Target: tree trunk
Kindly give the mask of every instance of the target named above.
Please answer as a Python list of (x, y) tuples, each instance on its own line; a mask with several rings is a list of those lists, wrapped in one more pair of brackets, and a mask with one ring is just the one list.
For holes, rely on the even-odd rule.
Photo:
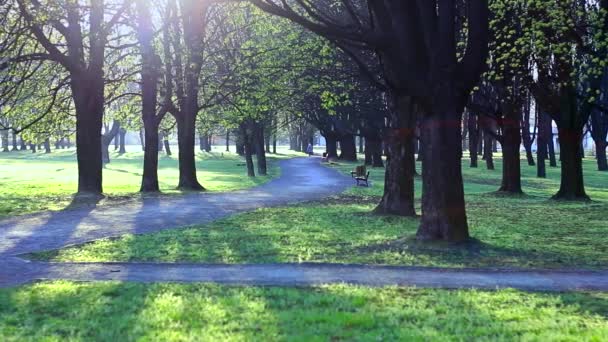
[(253, 142), (255, 146), (255, 151), (256, 155), (257, 163), (258, 174), (262, 176), (267, 176), (267, 165), (266, 156), (265, 141), (264, 128), (263, 124), (259, 123), (253, 123), (253, 127), (252, 131), (253, 135)]
[(143, 115), (145, 130), (144, 128), (146, 145), (145, 146), (143, 172), (140, 192), (151, 193), (160, 192), (158, 173), (159, 137), (159, 126), (160, 122), (156, 117), (155, 108), (151, 108), (146, 105), (145, 111), (152, 111)]
[(359, 149), (358, 153), (362, 154), (367, 150), (365, 149), (364, 151), (364, 145), (367, 146), (367, 142), (363, 140), (365, 140), (363, 136), (359, 136), (358, 140), (359, 148)]
[(608, 164), (607, 155), (606, 151), (608, 144), (606, 141), (597, 141), (596, 144), (596, 153), (598, 168), (599, 171), (608, 171)]
[(337, 152), (337, 141), (336, 137), (332, 134), (328, 134), (325, 136), (326, 142), (326, 155), (328, 159), (331, 158), (336, 158), (338, 157)]
[(165, 152), (167, 156), (172, 156), (172, 150), (171, 152), (170, 142), (166, 136), (165, 137), (164, 142), (165, 148)]
[(473, 113), (469, 113), (467, 122), (468, 128), (469, 140), (470, 164), (470, 168), (478, 168), (478, 151), (477, 149), (479, 145), (479, 136), (478, 117)]
[(548, 155), (548, 141), (551, 127), (550, 126), (550, 117), (545, 113), (538, 111), (538, 127), (537, 150), (537, 178), (546, 178), (546, 162)]
[(467, 241), (469, 235), (465, 204), (461, 162), (462, 151), (461, 138), (461, 116), (455, 106), (446, 106), (449, 102), (446, 98), (445, 108), (424, 117), (421, 125), (422, 141), (424, 145), (423, 158), (423, 178), (422, 219), (416, 237), (421, 240), (441, 240), (453, 242)]
[(32, 153), (36, 153), (37, 151), (37, 145), (33, 143), (30, 143), (30, 148), (32, 152)]
[(204, 188), (198, 181), (196, 173), (195, 150), (195, 125), (196, 115), (191, 113), (187, 114), (181, 113), (177, 119), (176, 117), (177, 124), (179, 171), (179, 178), (178, 189), (192, 191), (204, 191)]
[(94, 70), (83, 72), (71, 72), (71, 88), (76, 114), (76, 149), (78, 168), (78, 193), (83, 194), (87, 193), (97, 195), (103, 193), (102, 182), (102, 137), (101, 133), (103, 124), (102, 120), (104, 111), (104, 85), (103, 72), (100, 70)]
[(110, 163), (109, 151), (109, 147), (112, 141), (117, 135), (120, 128), (118, 121), (114, 120), (112, 126), (112, 127), (109, 131), (102, 135), (101, 143), (102, 155), (102, 159), (104, 165)]
[(226, 152), (230, 152), (230, 131), (227, 130), (226, 133), (225, 142), (226, 140)]
[(145, 139), (144, 128), (140, 128), (139, 132), (140, 142), (142, 150), (143, 151), (145, 151)]
[(51, 153), (51, 149), (50, 138), (46, 138), (44, 142), (45, 154), (49, 154)]
[(487, 169), (489, 170), (493, 170), (495, 169), (493, 157), (492, 141), (493, 139), (491, 135), (485, 132), (483, 134), (483, 159), (485, 160)]
[[(271, 142), (271, 135), (268, 131), (268, 133), (264, 134), (265, 144), (265, 152), (267, 153), (271, 153), (271, 148), (270, 150)], [(262, 126), (262, 130), (264, 128), (263, 124)], [(263, 130), (262, 131), (263, 133)]]
[(117, 152), (121, 155), (126, 153), (125, 143), (126, 133), (127, 133), (126, 129), (122, 128), (121, 128), (119, 132), (119, 152)]
[(390, 112), (391, 118), (391, 127), (386, 135), (385, 142), (387, 156), (385, 174), (384, 191), (382, 199), (374, 211), (377, 213), (388, 214), (411, 217), (415, 217), (416, 213), (414, 203), (414, 192), (415, 156), (414, 152), (416, 115), (413, 100), (407, 96), (396, 96), (392, 99)]
[(12, 151), (16, 151), (18, 150), (17, 135), (17, 134), (13, 132), (12, 137)]
[(548, 148), (550, 164), (550, 167), (557, 167), (557, 161), (555, 151), (555, 147), (553, 133), (553, 129), (551, 121), (549, 125), (550, 129), (550, 130), (548, 134), (549, 139), (548, 140)]
[(521, 166), (520, 155), (521, 135), (520, 118), (521, 114), (519, 106), (505, 109), (506, 113), (503, 123), (503, 134), (501, 143), (502, 147), (503, 160), (502, 175), (502, 183), (499, 189), (500, 192), (519, 194), (523, 193), (521, 186)]
[(2, 138), (2, 151), (5, 152), (9, 152), (9, 130), (7, 129), (4, 130), (3, 129), (1, 134)]
[(339, 159), (347, 161), (357, 162), (357, 153), (356, 149), (355, 136), (350, 134), (340, 136), (340, 141), (341, 153)]
[[(370, 166), (372, 165), (373, 161), (372, 150), (370, 146), (370, 142), (369, 139), (365, 139), (364, 159), (364, 164)], [(358, 141), (362, 142), (362, 138)]]
[(561, 128), (558, 127), (558, 131), (560, 143), (561, 171), (561, 183), (560, 188), (557, 194), (553, 196), (553, 199), (566, 200), (590, 200), (585, 191), (583, 175), (582, 157), (580, 152), (582, 139), (581, 141), (582, 134), (581, 130)]
[(249, 177), (255, 177), (255, 173), (253, 160), (252, 155), (253, 151), (252, 150), (251, 136), (247, 132), (248, 130), (245, 123), (242, 123), (240, 129), (240, 137), (243, 142), (244, 156), (246, 161), (247, 173)]

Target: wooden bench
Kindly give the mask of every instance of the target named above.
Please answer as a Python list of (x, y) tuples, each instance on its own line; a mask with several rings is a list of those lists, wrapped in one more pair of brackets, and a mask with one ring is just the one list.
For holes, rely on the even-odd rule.
[(364, 176), (359, 176), (355, 177), (356, 183), (357, 181), (357, 186), (359, 186), (362, 184), (363, 184), (367, 187), (369, 187), (369, 183), (368, 181), (370, 174), (369, 170)]
[(361, 165), (356, 167), (355, 170), (351, 171), (351, 177), (354, 178), (359, 177), (363, 177), (365, 176), (367, 172), (366, 167), (365, 165)]

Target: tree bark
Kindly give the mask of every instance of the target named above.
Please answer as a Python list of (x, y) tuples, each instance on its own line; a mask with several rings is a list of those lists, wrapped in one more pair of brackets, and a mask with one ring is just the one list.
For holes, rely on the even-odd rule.
[(103, 72), (99, 64), (94, 70), (72, 72), (70, 83), (76, 114), (76, 149), (78, 168), (78, 193), (98, 195), (103, 192), (102, 183), (102, 173), (103, 165), (102, 154), (101, 133), (103, 124), (102, 120), (104, 111), (104, 83)]
[(112, 127), (109, 131), (102, 135), (102, 142), (101, 146), (102, 152), (102, 158), (103, 164), (109, 164), (110, 162), (109, 151), (109, 147), (112, 141), (117, 135), (120, 128), (118, 121), (114, 120), (112, 126)]
[(596, 153), (598, 168), (599, 171), (608, 171), (608, 163), (607, 154), (606, 150), (608, 145), (608, 142), (604, 141), (597, 141), (596, 144)]
[[(371, 143), (367, 138), (365, 141), (365, 149), (360, 149), (364, 151), (364, 164), (370, 166), (371, 166), (373, 162), (372, 151), (370, 144)], [(358, 140), (361, 142), (362, 140), (363, 139)]]
[(51, 147), (50, 138), (46, 138), (44, 142), (45, 154), (50, 154), (51, 152)]
[(506, 112), (502, 128), (503, 133), (501, 141), (503, 158), (502, 177), (502, 184), (498, 191), (508, 193), (519, 194), (523, 193), (521, 186), (521, 168), (520, 153), (521, 137), (520, 116), (521, 114), (519, 106), (511, 106), (505, 109)]
[(337, 150), (337, 140), (334, 134), (327, 134), (325, 135), (326, 143), (326, 154), (328, 159), (331, 158), (336, 158), (338, 157)]
[(226, 133), (225, 141), (226, 143), (226, 152), (230, 152), (230, 131), (227, 130)]
[(252, 155), (253, 151), (252, 150), (251, 136), (248, 134), (248, 130), (245, 123), (241, 123), (240, 136), (243, 141), (244, 156), (246, 161), (247, 173), (249, 177), (255, 177), (255, 173), (253, 160)]
[(425, 115), (421, 124), (422, 141), (424, 145), (423, 158), (423, 168), (422, 219), (416, 237), (421, 240), (441, 240), (453, 242), (466, 241), (469, 237), (468, 225), (465, 206), (464, 191), (461, 164), (462, 149), (461, 140), (461, 115), (455, 105), (449, 105), (449, 99), (445, 99), (445, 104), (433, 113)]
[(7, 129), (4, 130), (3, 129), (1, 134), (2, 140), (2, 151), (5, 152), (9, 152), (9, 130)]
[(550, 132), (551, 127), (550, 126), (550, 118), (545, 112), (538, 111), (539, 118), (538, 119), (538, 127), (537, 150), (537, 178), (546, 178), (546, 162), (548, 155), (548, 143)]
[(470, 168), (478, 168), (478, 151), (477, 149), (479, 145), (478, 141), (479, 137), (478, 117), (473, 113), (469, 113), (467, 122), (468, 128), (469, 140), (470, 164)]
[(177, 124), (179, 171), (179, 178), (178, 189), (192, 191), (204, 191), (205, 189), (198, 181), (196, 173), (195, 150), (195, 125), (196, 115), (188, 114), (182, 114), (176, 118)]
[(557, 194), (553, 196), (553, 199), (566, 200), (590, 200), (585, 191), (583, 175), (582, 157), (580, 152), (582, 140), (582, 130), (562, 128), (558, 127), (558, 131), (560, 143), (561, 171), (561, 181), (560, 188)]
[(267, 164), (266, 155), (265, 142), (264, 125), (260, 123), (254, 123), (253, 126), (252, 132), (254, 136), (253, 141), (255, 145), (255, 150), (257, 162), (258, 175), (265, 176), (267, 175)]
[(156, 107), (148, 107), (156, 100), (148, 99), (149, 103), (144, 104), (145, 108), (143, 110), (147, 112), (143, 117), (144, 119), (145, 144), (143, 172), (140, 192), (151, 193), (160, 192), (158, 176), (158, 159), (159, 152), (158, 148), (160, 139), (159, 138), (159, 126), (160, 122), (155, 115)]
[(341, 150), (340, 154), (339, 159), (347, 161), (356, 162), (357, 160), (357, 154), (355, 140), (355, 136), (351, 134), (346, 134), (339, 138)]
[(373, 212), (387, 214), (411, 217), (416, 217), (414, 202), (414, 192), (415, 156), (414, 152), (416, 115), (415, 106), (411, 97), (407, 96), (396, 96), (392, 98), (390, 112), (391, 120), (391, 126), (385, 137), (385, 143), (387, 155), (385, 174), (384, 191), (382, 199)]
[(118, 135), (119, 143), (119, 152), (117, 152), (121, 155), (126, 153), (125, 140), (127, 131), (123, 128), (121, 128), (119, 132), (119, 137)]

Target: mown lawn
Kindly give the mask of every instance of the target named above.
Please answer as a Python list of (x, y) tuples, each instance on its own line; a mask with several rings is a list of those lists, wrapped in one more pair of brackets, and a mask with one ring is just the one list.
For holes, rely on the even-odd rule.
[(513, 290), (489, 291), (460, 290), (456, 291), (403, 288), (369, 288), (350, 286), (327, 286), (304, 289), (253, 287), (234, 287), (202, 284), (190, 285), (167, 284), (99, 283), (50, 282), (0, 290), (0, 338), (4, 341), (224, 341), (380, 341), (459, 341), (466, 340), (603, 341), (608, 339), (608, 295), (604, 293), (527, 293)]
[[(494, 194), (500, 182), (500, 162), (496, 171), (465, 168), (468, 217), (472, 236), (479, 241), (463, 247), (438, 244), (420, 244), (413, 239), (419, 220), (387, 216), (378, 216), (370, 213), (382, 193), (383, 169), (372, 170), (373, 184), (371, 188), (353, 188), (341, 196), (324, 201), (280, 208), (263, 209), (230, 217), (211, 224), (136, 236), (129, 235), (116, 239), (106, 239), (83, 245), (30, 256), (36, 259), (59, 261), (143, 261), (233, 263), (306, 262), (325, 262), (464, 267), (603, 268), (608, 267), (608, 173), (595, 172), (593, 161), (585, 161), (588, 190), (594, 201), (587, 203), (572, 203), (556, 202), (549, 199), (559, 186), (559, 171), (554, 169), (549, 170), (549, 179), (541, 180), (535, 178), (534, 168), (523, 165), (525, 196), (510, 197)], [(353, 164), (333, 165), (344, 172), (351, 171)]]
[[(70, 205), (77, 187), (77, 169), (75, 149), (54, 151), (48, 155), (41, 153), (33, 154), (29, 151), (0, 153), (0, 218), (39, 211), (63, 209)], [(283, 154), (269, 158), (269, 176), (252, 178), (247, 177), (246, 170), (240, 157), (236, 154), (223, 152), (219, 147), (210, 153), (197, 152), (197, 168), (199, 181), (210, 191), (229, 191), (243, 189), (262, 184), (280, 173), (276, 160), (294, 155)], [(111, 163), (107, 165), (103, 172), (103, 184), (106, 197), (104, 201), (125, 200), (137, 198), (141, 181), (143, 154), (138, 146), (128, 146), (128, 153), (121, 155), (111, 151)], [(178, 172), (177, 151), (173, 151), (173, 156), (169, 157), (161, 153), (159, 160), (159, 178), (161, 190), (166, 194), (180, 194), (175, 188), (178, 182)]]

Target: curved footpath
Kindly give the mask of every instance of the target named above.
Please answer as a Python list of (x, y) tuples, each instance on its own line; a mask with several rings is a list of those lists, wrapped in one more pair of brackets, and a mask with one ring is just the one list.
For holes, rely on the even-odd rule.
[(0, 221), (0, 287), (8, 287), (43, 279), (59, 279), (83, 281), (96, 281), (113, 280), (147, 282), (207, 282), (248, 285), (305, 286), (334, 283), (346, 283), (373, 286), (396, 285), (441, 288), (477, 288), (490, 289), (507, 287), (528, 290), (561, 291), (572, 290), (597, 290), (608, 291), (608, 271), (579, 271), (460, 269), (328, 264), (207, 265), (203, 264), (119, 263), (59, 263), (31, 262), (18, 258), (20, 254), (44, 251), (103, 238), (123, 235), (128, 233), (141, 234), (196, 224), (204, 224), (235, 213), (253, 210), (262, 207), (278, 206), (320, 199), (343, 191), (353, 184), (351, 179), (321, 165), (318, 158), (298, 158), (281, 161), (281, 176), (264, 185), (248, 190), (226, 193), (192, 194), (179, 197), (148, 198), (140, 201), (114, 207), (83, 208), (15, 217)]

